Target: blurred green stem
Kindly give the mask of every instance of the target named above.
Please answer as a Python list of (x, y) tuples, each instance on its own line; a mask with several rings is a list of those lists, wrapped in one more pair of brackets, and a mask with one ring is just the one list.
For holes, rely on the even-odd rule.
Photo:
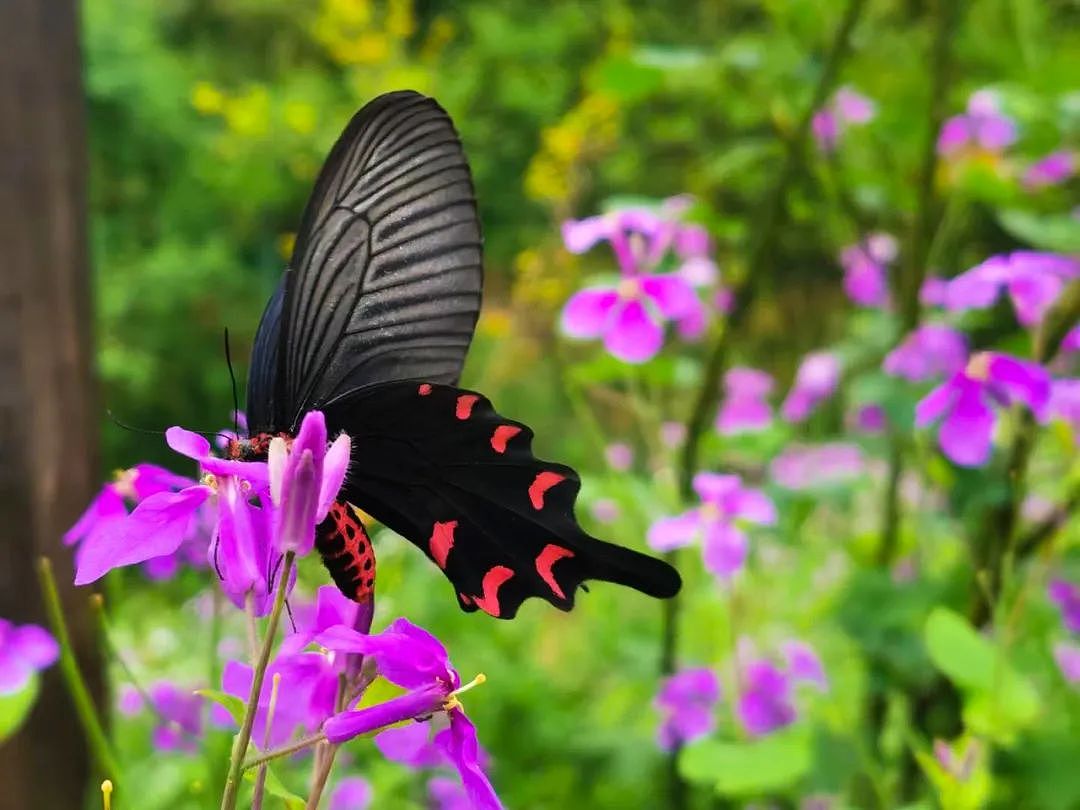
[(295, 552), (291, 551), (286, 552), (279, 578), (274, 602), (259, 655), (253, 671), (251, 688), (247, 702), (243, 723), (233, 745), (229, 769), (220, 810), (235, 810), (245, 758), (249, 744), (264, 679), (276, 635), (295, 558)]
[(66, 685), (70, 694), (92, 754), (102, 772), (117, 783), (122, 784), (121, 770), (77, 662), (64, 616), (51, 562), (47, 557), (41, 557), (38, 564), (39, 579), (50, 626), (60, 646), (60, 656), (59, 665)]
[[(268, 748), (279, 694), (281, 677), (280, 671), (273, 674), (270, 699), (268, 706), (262, 745), (264, 749)], [(268, 773), (268, 763), (261, 764), (257, 772), (253, 791), (252, 810), (262, 810), (266, 781)]]

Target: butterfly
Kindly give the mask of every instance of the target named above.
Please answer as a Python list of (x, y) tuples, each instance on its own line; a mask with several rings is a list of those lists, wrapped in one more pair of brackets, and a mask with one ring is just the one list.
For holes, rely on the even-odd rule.
[(256, 333), (248, 379), (247, 412), (250, 438), (232, 443), (232, 457), (264, 459), (272, 436), (294, 436), (305, 412), (322, 410), (332, 436), (345, 431), (353, 441), (349, 471), (338, 499), (316, 531), (316, 547), (341, 592), (361, 603), (373, 595), (376, 565), (370, 538), (352, 506), (358, 508), (416, 545), (450, 579), (460, 608), (510, 619), (527, 597), (541, 597), (562, 610), (572, 609), (577, 588), (588, 578), (618, 583), (658, 598), (672, 597), (682, 585), (677, 571), (663, 561), (589, 536), (573, 516), (581, 479), (570, 467), (537, 459), (531, 449), (533, 432), (523, 423), (503, 417), (481, 393), (456, 387), (482, 303), (482, 239), (469, 166), (451, 119), (434, 100), (409, 90), (376, 97), (354, 116), (330, 152), (305, 209), (290, 262), (265, 309)]

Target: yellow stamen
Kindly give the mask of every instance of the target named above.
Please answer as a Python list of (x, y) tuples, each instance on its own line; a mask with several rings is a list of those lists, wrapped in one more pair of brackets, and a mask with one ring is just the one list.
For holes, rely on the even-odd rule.
[(211, 488), (216, 493), (218, 489), (218, 482), (216, 476), (211, 473), (205, 473), (201, 480), (202, 484)]
[(103, 799), (103, 810), (111, 810), (111, 796), (113, 789), (112, 781), (107, 779), (101, 783), (101, 791)]
[(624, 278), (619, 283), (617, 287), (617, 292), (620, 298), (625, 299), (633, 299), (639, 297), (640, 287), (639, 282), (633, 278)]
[(479, 673), (473, 680), (460, 687), (449, 695), (444, 705), (446, 712), (456, 708), (461, 708), (462, 704), (458, 698), (459, 695), (469, 690), (486, 682), (487, 679), (485, 673)]
[(700, 515), (703, 520), (710, 521), (714, 521), (720, 519), (720, 511), (717, 505), (711, 502), (704, 502), (700, 508)]
[(965, 374), (972, 379), (982, 381), (988, 380), (989, 375), (989, 368), (991, 360), (991, 355), (987, 352), (979, 352), (971, 357), (965, 369)]

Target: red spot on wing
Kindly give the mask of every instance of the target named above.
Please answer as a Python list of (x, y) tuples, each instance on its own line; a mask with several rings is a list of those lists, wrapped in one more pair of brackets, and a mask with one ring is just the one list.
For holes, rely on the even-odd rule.
[(457, 397), (455, 416), (460, 420), (466, 420), (471, 416), (472, 410), (479, 397), (478, 395), (470, 394), (465, 394)]
[(573, 557), (574, 553), (568, 549), (554, 544), (548, 544), (536, 558), (536, 569), (541, 577), (558, 598), (565, 599), (565, 595), (552, 573), (552, 566), (559, 560), (566, 557)]
[(504, 583), (513, 577), (514, 573), (510, 568), (503, 566), (493, 566), (484, 576), (482, 583), (483, 596), (476, 596), (472, 597), (473, 602), (482, 610), (494, 617), (499, 617), (500, 611), (498, 592)]
[(464, 593), (458, 593), (459, 597), (464, 605), (471, 605), (473, 601), (471, 597)]
[(455, 541), (454, 532), (459, 523), (455, 521), (435, 522), (429, 544), (430, 551), (435, 561), (441, 569), (445, 569), (447, 556)]
[(502, 454), (506, 451), (508, 441), (521, 432), (521, 428), (514, 425), (500, 425), (495, 430), (491, 438), (490, 443), (495, 452)]
[(424, 383), (419, 385), (418, 390), (418, 394), (421, 396), (426, 396), (432, 393), (432, 384)]
[(531, 485), (529, 486), (528, 493), (530, 500), (534, 509), (539, 510), (543, 508), (544, 504), (544, 496), (547, 491), (565, 479), (565, 476), (551, 471), (545, 471), (538, 474)]

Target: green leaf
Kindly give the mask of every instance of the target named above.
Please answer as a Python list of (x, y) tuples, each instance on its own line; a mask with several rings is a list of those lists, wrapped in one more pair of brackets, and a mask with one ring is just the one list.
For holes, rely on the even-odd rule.
[(35, 703), (39, 690), (39, 680), (35, 674), (20, 691), (10, 694), (0, 695), (0, 742), (13, 735), (21, 726)]
[(998, 214), (998, 221), (1005, 230), (1016, 238), (1040, 249), (1068, 253), (1080, 252), (1080, 222), (1071, 215), (1040, 215), (1021, 210), (1013, 209), (1003, 211)]
[(664, 70), (654, 66), (643, 64), (627, 56), (612, 56), (599, 65), (593, 75), (592, 89), (606, 92), (625, 102), (632, 102), (644, 99), (660, 88), (664, 80)]
[(1031, 724), (1039, 713), (1039, 696), (1030, 682), (1014, 670), (990, 641), (979, 634), (963, 617), (948, 609), (939, 607), (932, 611), (926, 622), (924, 637), (931, 660), (953, 683), (968, 693), (965, 708), (965, 721), (973, 732), (986, 734), (1002, 740), (1011, 739), (1017, 730)]
[(209, 699), (226, 709), (238, 725), (242, 725), (246, 709), (246, 705), (240, 698), (217, 690), (207, 689), (194, 690), (196, 694)]
[(712, 784), (718, 793), (735, 796), (754, 795), (782, 789), (791, 785), (809, 771), (812, 763), (812, 753), (809, 737), (799, 729), (775, 733), (758, 740), (739, 742), (728, 742), (708, 739), (688, 745), (679, 756), (679, 770), (687, 780), (702, 784)]
[[(283, 800), (287, 810), (302, 810), (306, 805), (306, 801), (287, 789), (271, 767), (267, 765), (267, 774), (265, 782), (265, 789), (267, 793)], [(254, 782), (258, 769), (250, 769), (244, 773), (244, 779), (250, 782)]]

